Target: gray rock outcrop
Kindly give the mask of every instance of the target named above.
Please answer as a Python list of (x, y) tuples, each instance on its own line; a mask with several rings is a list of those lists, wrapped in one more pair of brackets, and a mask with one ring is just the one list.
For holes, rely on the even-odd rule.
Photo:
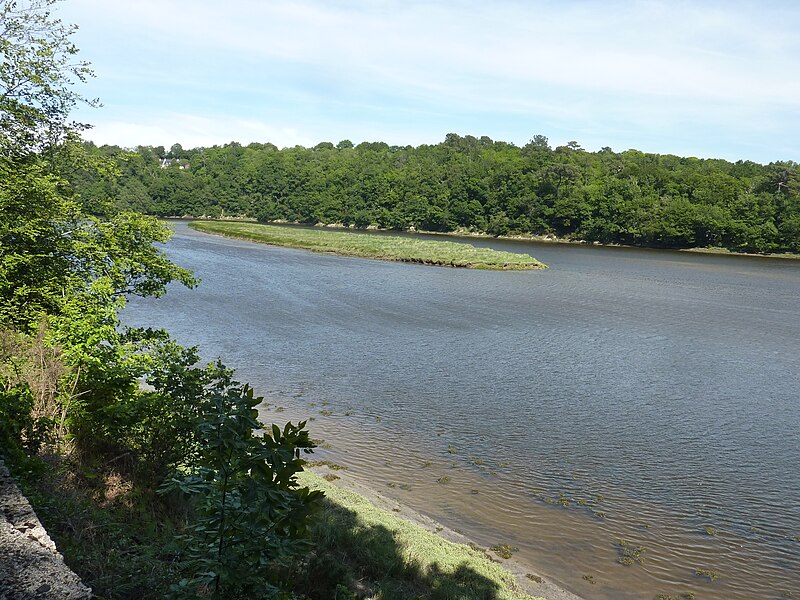
[(82, 584), (79, 577), (66, 566), (61, 555), (40, 522), (34, 511), (13, 480), (4, 464), (0, 460), (0, 600), (81, 600), (93, 598), (91, 589)]

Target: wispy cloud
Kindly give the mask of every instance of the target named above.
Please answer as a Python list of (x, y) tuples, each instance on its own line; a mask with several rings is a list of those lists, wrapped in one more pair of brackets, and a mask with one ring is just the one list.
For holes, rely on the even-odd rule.
[(138, 115), (135, 119), (118, 119), (102, 120), (92, 128), (87, 136), (98, 144), (119, 145), (126, 147), (134, 147), (140, 145), (163, 145), (168, 148), (175, 142), (179, 142), (187, 148), (220, 145), (234, 141), (244, 144), (255, 142), (271, 141), (284, 148), (299, 145), (307, 146), (316, 144), (318, 140), (293, 128), (271, 125), (262, 121), (234, 118), (207, 117), (193, 114), (167, 113)]
[[(96, 0), (71, 0), (68, 19), (83, 24), (81, 47), (116, 86), (106, 90), (98, 81), (98, 94), (115, 103), (141, 94), (134, 90), (149, 87), (159, 103), (177, 98), (184, 113), (196, 108), (199, 118), (272, 122), (277, 118), (289, 129), (302, 129), (301, 123), (313, 124), (309, 137), (343, 129), (344, 120), (356, 131), (384, 128), (387, 134), (402, 128), (392, 115), (425, 112), (428, 131), (439, 135), (461, 123), (482, 121), (495, 129), (510, 130), (515, 121), (525, 125), (548, 124), (559, 133), (590, 128), (613, 139), (628, 131), (642, 131), (645, 138), (656, 138), (659, 130), (674, 136), (676, 127), (685, 129), (687, 148), (707, 147), (706, 155), (730, 152), (714, 141), (726, 137), (726, 128), (743, 128), (749, 136), (760, 136), (762, 159), (770, 146), (786, 149), (787, 130), (800, 134), (800, 35), (800, 8), (789, 2), (665, 2), (511, 1), (401, 2), (393, 0), (267, 2), (254, 0), (170, 2), (152, 0), (118, 3)], [(705, 144), (691, 138), (699, 122), (719, 129)], [(628, 134), (628, 146), (637, 146), (636, 134)], [(356, 107), (369, 106), (360, 116)]]

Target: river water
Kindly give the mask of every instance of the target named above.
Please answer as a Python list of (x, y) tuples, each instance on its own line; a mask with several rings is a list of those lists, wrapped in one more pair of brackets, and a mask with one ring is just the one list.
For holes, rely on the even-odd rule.
[[(220, 357), (270, 402), (263, 414), (268, 421), (308, 418), (313, 437), (327, 440), (316, 454), (347, 466), (349, 475), (487, 545), (509, 543), (537, 574), (587, 598), (636, 599), (693, 592), (698, 600), (800, 598), (800, 261), (631, 249), (473, 239), (470, 243), (530, 254), (551, 266), (547, 271), (501, 272), (450, 269), (333, 256), (235, 241), (197, 233), (180, 221), (166, 251), (175, 262), (193, 270), (203, 281), (195, 291), (174, 286), (164, 298), (131, 301), (123, 316), (127, 324), (165, 327), (184, 345), (200, 345), (205, 359)], [(696, 574), (698, 570), (713, 571), (719, 579)]]

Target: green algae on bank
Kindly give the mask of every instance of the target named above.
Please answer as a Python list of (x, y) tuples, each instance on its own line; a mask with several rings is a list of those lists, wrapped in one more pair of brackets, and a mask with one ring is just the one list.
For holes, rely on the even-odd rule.
[[(433, 597), (472, 600), (491, 598), (498, 600), (544, 600), (525, 593), (511, 573), (495, 562), (484, 551), (443, 539), (440, 535), (378, 507), (361, 495), (333, 484), (313, 472), (305, 471), (297, 476), (299, 484), (324, 492), (326, 500), (312, 528), (312, 535), (317, 545), (316, 551), (326, 564), (335, 565), (341, 576), (351, 569), (353, 575), (358, 574), (357, 581), (349, 582), (376, 597), (427, 597), (435, 590)], [(349, 585), (337, 582), (337, 590), (349, 593)]]
[(547, 268), (544, 264), (529, 255), (475, 247), (467, 243), (433, 240), (423, 240), (410, 237), (366, 235), (349, 232), (294, 228), (278, 226), (230, 221), (192, 221), (189, 226), (198, 231), (275, 245), (343, 255), (391, 261), (418, 263), (427, 265), (495, 270), (533, 270)]

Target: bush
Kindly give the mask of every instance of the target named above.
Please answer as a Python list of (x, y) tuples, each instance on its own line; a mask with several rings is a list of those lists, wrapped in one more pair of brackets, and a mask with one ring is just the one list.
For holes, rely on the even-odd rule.
[(185, 576), (174, 590), (183, 597), (207, 596), (230, 598), (251, 598), (272, 597), (279, 592), (282, 582), (275, 576), (277, 564), (308, 549), (309, 544), (305, 537), (308, 519), (323, 493), (299, 487), (295, 477), (303, 468), (302, 452), (310, 452), (313, 446), (304, 422), (294, 425), (288, 422), (282, 430), (276, 425), (259, 436), (255, 432), (263, 427), (254, 408), (264, 399), (253, 395), (252, 388), (231, 380), (231, 372), (218, 363), (209, 367), (212, 383), (205, 391), (200, 404), (200, 418), (197, 434), (201, 449), (197, 462), (179, 472), (161, 487), (160, 493), (178, 492), (197, 501), (196, 515), (182, 539), (184, 550), (180, 567)]

